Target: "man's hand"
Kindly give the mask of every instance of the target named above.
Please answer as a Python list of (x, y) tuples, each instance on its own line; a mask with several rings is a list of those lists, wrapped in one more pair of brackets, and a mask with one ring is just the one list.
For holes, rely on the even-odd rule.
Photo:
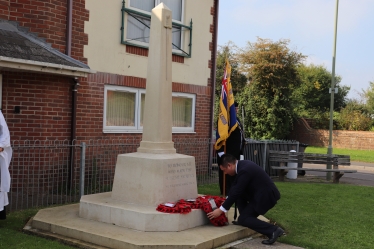
[(213, 219), (218, 217), (224, 212), (220, 209), (218, 208), (213, 211), (207, 214), (207, 216), (209, 219)]

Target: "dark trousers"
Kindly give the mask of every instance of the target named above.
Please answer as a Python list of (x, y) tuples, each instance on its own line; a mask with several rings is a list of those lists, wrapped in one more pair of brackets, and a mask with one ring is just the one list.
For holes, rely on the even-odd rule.
[(6, 210), (4, 205), (4, 209), (1, 211), (0, 212), (0, 220), (2, 220), (6, 219)]
[(270, 238), (277, 228), (277, 226), (261, 220), (257, 218), (259, 215), (254, 209), (253, 205), (252, 205), (246, 201), (238, 200), (236, 203), (237, 206), (240, 214), (238, 218), (238, 223), (239, 225), (247, 227), (257, 232), (267, 236)]

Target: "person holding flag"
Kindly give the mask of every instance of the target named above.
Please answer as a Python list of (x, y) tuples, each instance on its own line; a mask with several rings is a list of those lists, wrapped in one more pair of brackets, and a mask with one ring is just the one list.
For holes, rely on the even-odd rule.
[[(238, 106), (234, 99), (230, 78), (231, 72), (231, 67), (229, 62), (226, 57), (225, 69), (222, 81), (221, 92), (219, 107), (219, 113), (217, 127), (215, 148), (217, 152), (217, 162), (219, 166), (221, 161), (220, 159), (223, 154), (230, 154), (239, 160), (242, 150), (242, 146), (244, 143), (243, 139), (243, 135), (240, 124), (237, 119), (237, 115), (236, 108)], [(235, 177), (229, 176), (230, 175), (225, 176), (219, 167), (219, 183), (221, 194), (225, 196), (228, 192)]]

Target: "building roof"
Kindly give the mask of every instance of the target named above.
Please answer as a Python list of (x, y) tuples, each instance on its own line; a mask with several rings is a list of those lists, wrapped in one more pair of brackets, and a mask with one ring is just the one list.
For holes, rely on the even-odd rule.
[(92, 70), (87, 65), (64, 54), (57, 50), (33, 33), (29, 32), (26, 28), (18, 26), (17, 23), (0, 19), (0, 69), (5, 69), (27, 71), (35, 71), (43, 73), (48, 73), (74, 76), (87, 77), (87, 73), (96, 73)]

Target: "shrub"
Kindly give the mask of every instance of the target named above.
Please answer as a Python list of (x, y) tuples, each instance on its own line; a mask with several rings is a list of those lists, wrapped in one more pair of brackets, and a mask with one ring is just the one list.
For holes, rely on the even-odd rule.
[(343, 108), (340, 113), (338, 121), (338, 128), (344, 130), (365, 131), (371, 130), (370, 129), (372, 125), (372, 119), (367, 115), (363, 113), (358, 110), (351, 110), (348, 108)]

